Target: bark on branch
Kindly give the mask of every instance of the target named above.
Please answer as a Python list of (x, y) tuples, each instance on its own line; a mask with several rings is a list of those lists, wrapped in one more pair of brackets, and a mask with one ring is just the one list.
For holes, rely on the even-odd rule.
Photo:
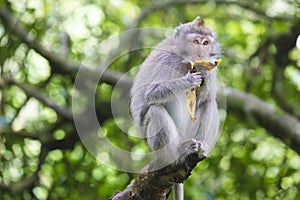
[(135, 180), (133, 184), (128, 185), (124, 191), (120, 192), (116, 192), (109, 200), (154, 200), (152, 199), (159, 200), (166, 200), (173, 184), (176, 183), (181, 183), (188, 178), (191, 174), (191, 172), (196, 165), (206, 157), (202, 156), (204, 157), (199, 156), (199, 152), (194, 152), (187, 156), (184, 160), (179, 163), (173, 163), (159, 170), (150, 172), (148, 170), (148, 166), (144, 168)]

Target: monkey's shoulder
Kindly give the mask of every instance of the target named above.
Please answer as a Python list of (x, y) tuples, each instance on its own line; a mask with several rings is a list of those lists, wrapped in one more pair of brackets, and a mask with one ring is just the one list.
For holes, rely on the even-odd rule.
[(180, 55), (176, 53), (176, 45), (173, 38), (167, 38), (161, 42), (154, 48), (145, 61), (145, 62), (163, 64), (169, 64), (170, 62), (174, 62), (181, 63), (183, 59)]
[(176, 43), (175, 45), (173, 38), (169, 38), (164, 40), (155, 47), (145, 60), (142, 66), (142, 68), (146, 68), (152, 71), (152, 72), (163, 73), (167, 73), (171, 72), (182, 73), (186, 74), (187, 72), (186, 68), (187, 68), (186, 64), (183, 64), (183, 62), (184, 58), (177, 53), (176, 52)]

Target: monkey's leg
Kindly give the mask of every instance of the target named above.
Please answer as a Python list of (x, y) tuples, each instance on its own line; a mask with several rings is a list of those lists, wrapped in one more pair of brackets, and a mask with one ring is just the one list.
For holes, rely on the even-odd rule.
[[(149, 168), (151, 171), (163, 167), (163, 165), (170, 164), (174, 162), (179, 158), (180, 154), (179, 150), (180, 148), (179, 146), (181, 142), (178, 132), (173, 120), (167, 111), (163, 106), (159, 105), (152, 105), (149, 109), (147, 115), (149, 122), (147, 132), (147, 140), (148, 144), (152, 150), (156, 150), (158, 158), (151, 164), (150, 164)], [(175, 183), (173, 187), (173, 200), (183, 200), (183, 183)]]
[(147, 113), (147, 119), (148, 123), (147, 132), (147, 141), (150, 148), (154, 151), (156, 151), (158, 159), (165, 164), (169, 164), (175, 161), (179, 156), (179, 148), (180, 140), (178, 132), (173, 120), (165, 108), (161, 105), (151, 105)]

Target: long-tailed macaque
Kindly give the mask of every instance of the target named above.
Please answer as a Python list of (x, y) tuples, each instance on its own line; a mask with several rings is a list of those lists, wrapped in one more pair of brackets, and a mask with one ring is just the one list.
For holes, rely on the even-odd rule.
[[(214, 62), (219, 58), (221, 51), (220, 45), (217, 40), (216, 35), (212, 29), (207, 27), (201, 17), (197, 17), (191, 22), (179, 25), (175, 30), (173, 37), (165, 39), (157, 45), (141, 66), (136, 76), (131, 92), (131, 100), (130, 107), (132, 116), (139, 132), (147, 138), (147, 142), (152, 151), (156, 151), (158, 167), (177, 161), (200, 147), (203, 151), (199, 152), (203, 155), (206, 155), (214, 144), (218, 134), (219, 128), (219, 119), (216, 98), (217, 87), (216, 76), (216, 68), (210, 70), (201, 66), (196, 66), (196, 70), (191, 70), (191, 63), (198, 61)], [(191, 119), (186, 104), (186, 95), (192, 88), (196, 88), (196, 102), (195, 119)], [(174, 192), (180, 194), (174, 198), (183, 199), (183, 192)]]

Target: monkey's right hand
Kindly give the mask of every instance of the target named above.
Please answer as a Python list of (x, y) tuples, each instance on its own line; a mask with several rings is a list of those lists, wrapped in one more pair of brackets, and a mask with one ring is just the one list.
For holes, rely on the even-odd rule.
[(190, 85), (190, 87), (198, 86), (201, 85), (202, 81), (203, 81), (203, 77), (201, 72), (197, 72), (189, 71), (186, 75), (185, 77), (187, 81)]

